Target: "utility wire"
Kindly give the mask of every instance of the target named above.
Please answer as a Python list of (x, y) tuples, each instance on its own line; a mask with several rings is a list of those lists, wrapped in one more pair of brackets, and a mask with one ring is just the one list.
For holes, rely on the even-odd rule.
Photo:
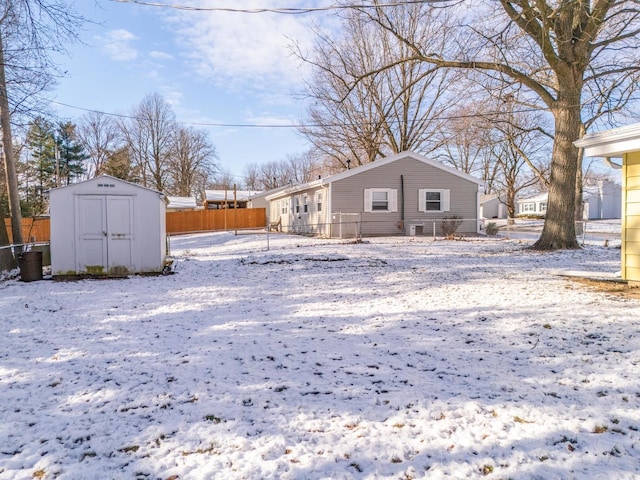
[(109, 0), (118, 3), (127, 3), (155, 7), (167, 8), (179, 10), (190, 11), (224, 12), (233, 13), (254, 14), (269, 13), (291, 15), (297, 15), (338, 10), (355, 9), (367, 9), (383, 7), (395, 7), (415, 4), (442, 3), (451, 2), (455, 0), (415, 0), (399, 1), (376, 5), (338, 5), (336, 4), (324, 7), (290, 8), (285, 7), (279, 8), (259, 8), (247, 9), (224, 7), (199, 7), (177, 4), (172, 4), (139, 0)]
[[(193, 126), (215, 127), (228, 128), (311, 128), (336, 127), (344, 125), (344, 123), (298, 123), (276, 124), (244, 123), (204, 122), (195, 122), (179, 121), (176, 123)], [(90, 113), (95, 113), (119, 118), (130, 119), (137, 119), (137, 117), (130, 115), (107, 112), (73, 105), (53, 100), (49, 100), (50, 103)], [(496, 111), (492, 112), (457, 115), (449, 115), (434, 117), (434, 120), (452, 120), (470, 118), (484, 118), (497, 115), (505, 112)], [(525, 113), (541, 111), (547, 111), (547, 107), (534, 108), (532, 107), (509, 111), (509, 113)], [(375, 123), (371, 121), (371, 126)], [(402, 120), (397, 120), (398, 123)]]

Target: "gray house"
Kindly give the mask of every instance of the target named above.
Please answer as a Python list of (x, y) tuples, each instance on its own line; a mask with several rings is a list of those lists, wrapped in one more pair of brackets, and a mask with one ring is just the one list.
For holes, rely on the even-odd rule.
[(331, 237), (338, 237), (435, 234), (442, 236), (444, 223), (457, 222), (456, 234), (474, 234), (478, 232), (478, 205), (479, 191), (482, 181), (474, 177), (412, 152), (403, 152), (365, 165), (308, 183), (281, 189), (266, 196), (269, 203), (268, 216), (271, 223), (280, 222), (282, 231)]

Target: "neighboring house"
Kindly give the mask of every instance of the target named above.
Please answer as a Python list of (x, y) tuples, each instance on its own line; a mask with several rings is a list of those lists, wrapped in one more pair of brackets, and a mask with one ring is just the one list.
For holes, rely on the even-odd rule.
[[(621, 186), (611, 181), (598, 181), (593, 185), (583, 187), (583, 202), (584, 206), (583, 219), (588, 220), (621, 218)], [(548, 192), (545, 192), (532, 197), (517, 200), (517, 215), (529, 215), (544, 216), (547, 210)]]
[(171, 196), (167, 196), (168, 203), (167, 208), (167, 212), (171, 212), (189, 210), (194, 210), (199, 209), (195, 197), (187, 197)]
[[(624, 127), (590, 134), (575, 142), (576, 147), (583, 148), (586, 156), (603, 158), (608, 165), (622, 170), (621, 202), (622, 206), (621, 239), (621, 275), (623, 279), (640, 283), (640, 123)], [(622, 158), (622, 163), (611, 162), (610, 158)]]
[(508, 213), (506, 204), (504, 200), (504, 194), (493, 193), (491, 194), (484, 194), (480, 196), (480, 218), (485, 219), (504, 219), (508, 218)]
[(595, 219), (617, 219), (621, 218), (622, 204), (621, 198), (622, 192), (622, 186), (612, 181), (598, 181), (593, 185), (584, 187), (583, 191), (584, 213), (582, 218), (586, 220)]
[(250, 197), (259, 193), (258, 191), (244, 190), (236, 190), (230, 189), (228, 190), (205, 190), (204, 209), (211, 209), (238, 208), (246, 208)]
[(269, 219), (271, 223), (279, 222), (283, 231), (334, 237), (390, 235), (442, 234), (443, 220), (453, 217), (461, 219), (456, 234), (474, 234), (478, 232), (478, 206), (479, 188), (484, 182), (474, 177), (412, 152), (403, 152), (377, 161), (308, 183), (285, 188), (265, 196), (269, 204)]
[(269, 208), (269, 203), (267, 197), (274, 194), (285, 190), (286, 189), (291, 187), (291, 185), (288, 185), (262, 192), (257, 192), (248, 197), (247, 208)]
[(166, 199), (162, 193), (109, 176), (105, 175), (90, 180), (50, 190), (51, 252), (52, 276), (59, 277), (81, 275), (110, 276), (123, 276), (140, 273), (159, 273), (164, 270), (166, 258)]
[(527, 215), (544, 216), (547, 210), (548, 192), (545, 192), (534, 196), (516, 200), (517, 207), (516, 211), (516, 215)]

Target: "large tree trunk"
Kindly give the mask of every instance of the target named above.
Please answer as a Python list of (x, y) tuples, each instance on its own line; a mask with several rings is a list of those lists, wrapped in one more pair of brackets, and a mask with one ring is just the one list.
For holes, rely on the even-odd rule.
[(550, 185), (547, 211), (542, 234), (532, 248), (540, 250), (573, 249), (580, 248), (576, 238), (575, 220), (576, 174), (578, 163), (578, 148), (572, 143), (579, 138), (582, 123), (580, 113), (580, 96), (581, 87), (579, 81), (575, 82), (570, 79), (564, 79), (564, 85), (560, 85), (558, 98), (553, 113), (555, 120), (555, 136), (552, 155)]
[(11, 132), (10, 115), (6, 86), (4, 54), (4, 46), (2, 37), (2, 33), (0, 30), (0, 127), (2, 131), (2, 139), (7, 186), (11, 219), (13, 242), (15, 244), (23, 244), (21, 225), (21, 216), (17, 176), (14, 159), (13, 143)]

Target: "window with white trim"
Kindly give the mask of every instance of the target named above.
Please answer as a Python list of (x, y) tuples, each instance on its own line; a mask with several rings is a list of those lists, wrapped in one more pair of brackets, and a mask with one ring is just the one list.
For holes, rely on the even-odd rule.
[(535, 210), (535, 203), (531, 203), (525, 203), (521, 204), (521, 212), (534, 212)]
[(373, 188), (375, 189), (364, 189), (364, 212), (397, 212), (397, 190), (395, 189)]
[(437, 212), (446, 212), (450, 210), (450, 190), (446, 189), (419, 189), (419, 203), (418, 208), (420, 212), (430, 213)]
[(322, 193), (320, 192), (319, 191), (316, 195), (317, 212), (321, 212), (322, 210)]
[(542, 212), (546, 212), (547, 208), (547, 203), (545, 202), (541, 202), (539, 205), (539, 211)]
[(308, 213), (308, 196), (306, 195), (304, 195), (303, 200), (303, 211), (304, 213)]
[(295, 197), (294, 202), (295, 208), (295, 212), (296, 214), (300, 213), (300, 201), (298, 197)]

